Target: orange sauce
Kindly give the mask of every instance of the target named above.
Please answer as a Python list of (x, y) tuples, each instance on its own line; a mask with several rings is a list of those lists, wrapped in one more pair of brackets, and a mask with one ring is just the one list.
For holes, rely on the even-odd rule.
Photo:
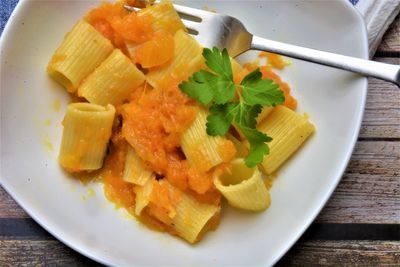
[(108, 39), (112, 42), (114, 46), (125, 52), (125, 46), (124, 41), (120, 35), (114, 30), (113, 25), (114, 21), (120, 19), (124, 16), (128, 15), (129, 13), (123, 6), (123, 2), (117, 2), (113, 4), (111, 3), (103, 3), (98, 7), (91, 10), (86, 14), (85, 19), (94, 27)]
[(135, 196), (134, 188), (133, 184), (127, 183), (122, 180), (122, 175), (124, 167), (124, 163), (126, 154), (126, 147), (124, 143), (125, 142), (118, 133), (113, 136), (109, 155), (106, 157), (104, 165), (100, 175), (102, 177), (104, 185), (104, 189), (106, 197), (116, 205), (116, 207), (123, 207), (127, 209), (131, 214), (134, 214)]
[(285, 102), (282, 104), (284, 105), (291, 109), (295, 110), (297, 107), (297, 101), (290, 93), (290, 89), (289, 85), (280, 78), (281, 77), (274, 72), (273, 72), (271, 67), (267, 66), (262, 66), (260, 69), (264, 78), (272, 79), (275, 83), (279, 85), (279, 88), (283, 91), (285, 98)]
[[(262, 74), (262, 78), (265, 79), (270, 79), (279, 86), (280, 90), (282, 90), (284, 94), (285, 98), (285, 100), (283, 104), (284, 105), (293, 110), (297, 109), (297, 100), (292, 96), (290, 92), (290, 88), (288, 84), (282, 80), (280, 76), (272, 70), (272, 65), (267, 65), (259, 66), (258, 62), (252, 62), (244, 64), (245, 69), (246, 69), (250, 72), (259, 67)], [(280, 57), (281, 56), (275, 55), (276, 56)]]
[(172, 34), (160, 34), (155, 36), (155, 37), (139, 46), (135, 52), (135, 61), (145, 68), (149, 68), (159, 66), (164, 64), (171, 60), (174, 55), (174, 40)]
[(55, 54), (52, 58), (50, 64), (48, 66), (48, 71), (53, 71), (54, 67), (54, 65), (58, 64), (59, 63), (64, 61), (67, 57), (65, 54)]
[[(124, 123), (122, 127), (122, 136), (134, 147), (136, 152), (149, 168), (153, 170), (159, 175), (166, 178), (170, 183), (183, 191), (190, 190), (197, 194), (204, 194), (213, 189), (213, 186), (211, 177), (212, 173), (205, 173), (190, 167), (187, 161), (180, 150), (180, 141), (181, 135), (193, 121), (196, 115), (192, 100), (187, 97), (174, 83), (171, 86), (160, 89), (143, 90), (141, 94), (134, 94), (133, 99), (128, 104), (124, 105), (122, 113)], [(229, 153), (234, 155), (235, 151), (230, 152), (230, 143), (227, 143), (222, 150), (224, 155)], [(216, 200), (210, 198), (206, 199), (212, 202)], [(219, 196), (214, 196), (214, 198), (219, 198)]]
[(229, 162), (234, 158), (236, 153), (236, 149), (233, 143), (229, 140), (223, 140), (222, 144), (219, 145), (218, 149), (218, 153), (221, 157), (224, 163), (225, 162)]
[(114, 17), (111, 21), (111, 25), (117, 36), (121, 36), (124, 40), (133, 42), (137, 43), (141, 43), (148, 40), (152, 37), (153, 33), (153, 28), (152, 30), (151, 24), (153, 20), (151, 16), (143, 15), (145, 16), (137, 16), (136, 12), (132, 12), (122, 18), (118, 17)]
[(269, 64), (274, 68), (276, 68), (280, 70), (284, 69), (288, 64), (289, 63), (285, 61), (282, 56), (273, 53), (265, 52), (264, 51), (259, 53), (259, 57), (263, 57), (267, 58)]
[(160, 221), (167, 225), (172, 225), (172, 219), (176, 213), (175, 208), (176, 205), (180, 199), (181, 195), (181, 192), (175, 189), (171, 192), (172, 188), (166, 183), (160, 183), (153, 180), (153, 186), (149, 204), (147, 210), (147, 212)]

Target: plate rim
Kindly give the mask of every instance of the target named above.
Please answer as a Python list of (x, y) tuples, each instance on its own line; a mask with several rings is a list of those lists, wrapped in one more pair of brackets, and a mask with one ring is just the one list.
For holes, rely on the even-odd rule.
[[(315, 220), (330, 198), (341, 180), (353, 153), (359, 134), (362, 124), (362, 120), (365, 113), (365, 108), (368, 89), (368, 81), (367, 77), (358, 77), (357, 79), (363, 81), (359, 88), (363, 87), (362, 93), (363, 95), (361, 102), (360, 109), (361, 112), (357, 118), (357, 126), (351, 139), (350, 147), (345, 155), (338, 168), (337, 175), (335, 175), (334, 185), (328, 190), (324, 194), (317, 208), (312, 211), (312, 215), (307, 218), (301, 227), (301, 230), (296, 233), (293, 237), (287, 240), (285, 247), (286, 248), (281, 250), (281, 253), (277, 253), (271, 260), (271, 266), (275, 265), (294, 245)], [(56, 233), (46, 221), (41, 221), (31, 210), (27, 209), (23, 203), (21, 203), (19, 199), (15, 197), (16, 194), (9, 188), (4, 183), (1, 172), (1, 163), (0, 166), (0, 185), (29, 216), (45, 230), (59, 241), (70, 248), (94, 261), (104, 265), (110, 266), (112, 264), (100, 256), (102, 255), (94, 255), (91, 251), (77, 244), (72, 240), (68, 240), (62, 237), (62, 233)], [(367, 31), (365, 22), (362, 16), (356, 8), (347, 0), (336, 0), (336, 2), (341, 3), (345, 6), (348, 11), (354, 15), (362, 26), (363, 48), (361, 59), (369, 59), (368, 51), (369, 51)], [(0, 37), (0, 49), (2, 49), (5, 43), (11, 27), (13, 24), (13, 19), (19, 12), (27, 2), (33, 2), (36, 0), (20, 0), (11, 14)]]

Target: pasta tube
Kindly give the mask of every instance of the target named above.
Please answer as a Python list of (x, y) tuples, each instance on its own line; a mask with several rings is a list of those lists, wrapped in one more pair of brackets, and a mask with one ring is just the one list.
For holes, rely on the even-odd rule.
[[(191, 243), (197, 242), (202, 232), (206, 231), (209, 229), (212, 218), (218, 218), (220, 207), (218, 206), (202, 203), (199, 202), (190, 196), (180, 191), (169, 183), (165, 178), (156, 182), (155, 178), (148, 180), (144, 186), (138, 186), (135, 188), (136, 196), (136, 204), (135, 211), (136, 215), (140, 215), (143, 210), (150, 204), (159, 208), (165, 212), (168, 212), (168, 220), (171, 220), (168, 225), (174, 233)], [(152, 198), (153, 191), (158, 182), (162, 186), (166, 186), (169, 197), (173, 204), (174, 205), (167, 210), (162, 209), (164, 203), (155, 202)]]
[(240, 84), (243, 79), (249, 72), (246, 68), (243, 68), (241, 64), (236, 61), (235, 59), (231, 58), (230, 59), (230, 60), (232, 68), (233, 79), (236, 84)]
[(269, 143), (270, 153), (264, 157), (264, 159), (261, 165), (263, 170), (266, 174), (270, 174), (277, 170), (303, 143), (315, 130), (314, 125), (309, 122), (307, 118), (298, 114), (285, 106), (276, 106), (265, 120), (261, 122), (258, 127), (260, 131), (266, 133), (274, 139)]
[(89, 74), (93, 72), (95, 68), (101, 64), (104, 60), (113, 50), (113, 46), (109, 40), (107, 39), (92, 26), (84, 20), (80, 20), (65, 37), (62, 43), (55, 52), (50, 62), (49, 62), (47, 70), (51, 77), (66, 88), (70, 92), (75, 92), (80, 84)]
[(223, 137), (217, 136), (211, 136), (206, 133), (207, 111), (198, 107), (197, 115), (191, 126), (183, 133), (181, 141), (181, 147), (189, 163), (200, 171), (204, 172), (221, 163), (230, 161), (236, 155), (236, 150), (232, 142)]
[(81, 85), (78, 90), (78, 95), (87, 99), (91, 103), (102, 105), (113, 104), (111, 105), (116, 105), (120, 104), (129, 97), (133, 90), (143, 83), (145, 79), (144, 74), (132, 63), (130, 59), (123, 54), (120, 50), (115, 49), (112, 53)]
[(230, 165), (229, 173), (223, 174), (216, 177), (215, 176), (214, 183), (216, 187), (228, 201), (231, 206), (245, 210), (256, 211), (262, 211), (269, 207), (270, 203), (270, 197), (267, 189), (261, 176), (261, 172), (256, 168), (248, 168), (245, 164), (243, 159), (237, 159), (232, 161)]
[(126, 157), (125, 162), (123, 176), (123, 180), (127, 182), (142, 186), (150, 179), (154, 176), (152, 171), (149, 170), (145, 168), (143, 161), (136, 154), (133, 148), (128, 144), (128, 148)]
[(102, 167), (103, 161), (106, 151), (107, 146), (111, 133), (113, 121), (115, 113), (115, 109), (111, 104), (105, 107), (88, 103), (73, 103), (68, 106), (66, 114), (63, 121), (64, 128), (59, 156), (59, 161), (62, 167), (71, 172), (86, 171), (96, 170)]
[(180, 30), (175, 33), (174, 38), (175, 47), (174, 48), (174, 56), (168, 65), (150, 70), (147, 76), (147, 81), (155, 88), (163, 87), (163, 85), (169, 85), (171, 81), (178, 82), (178, 83), (188, 78), (193, 73), (201, 69), (205, 64), (202, 54), (203, 49), (199, 43), (191, 36), (182, 30)]
[(234, 136), (232, 134), (228, 133), (227, 132), (226, 137), (229, 140), (234, 144), (236, 151), (235, 157), (240, 158), (245, 158), (248, 154), (248, 150), (245, 144)]
[(179, 236), (191, 243), (195, 243), (200, 237), (202, 232), (207, 230), (207, 225), (213, 217), (218, 216), (221, 207), (212, 205), (199, 202), (186, 194), (182, 194), (180, 201), (176, 204), (176, 214), (172, 220), (173, 224), (173, 228)]
[[(152, 22), (151, 26), (155, 33), (161, 32), (165, 34), (165, 33), (169, 33), (173, 36), (178, 30), (182, 30), (186, 32), (186, 28), (182, 22), (178, 14), (170, 1), (161, 1), (160, 3), (142, 9), (137, 12), (137, 16), (152, 16)], [(125, 41), (128, 53), (133, 58), (140, 44), (136, 42), (129, 41)]]
[(261, 111), (258, 115), (256, 119), (257, 123), (258, 124), (262, 122), (271, 112), (273, 109), (273, 107), (270, 107), (264, 106)]
[(151, 6), (140, 10), (137, 13), (138, 16), (152, 16), (153, 20), (152, 26), (155, 32), (162, 31), (170, 33), (173, 35), (176, 31), (181, 30), (186, 31), (186, 28), (182, 22), (181, 19), (170, 1), (161, 1), (160, 3)]
[(153, 182), (155, 181), (155, 177), (154, 176), (149, 179), (146, 182), (143, 186), (136, 186), (134, 190), (135, 190), (136, 197), (135, 212), (136, 215), (139, 216), (144, 208), (149, 204), (151, 198), (151, 194), (153, 189)]

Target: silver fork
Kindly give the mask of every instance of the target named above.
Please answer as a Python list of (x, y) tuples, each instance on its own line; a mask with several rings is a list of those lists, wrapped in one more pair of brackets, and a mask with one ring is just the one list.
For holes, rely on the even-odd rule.
[[(368, 60), (337, 54), (279, 42), (263, 38), (253, 35), (247, 31), (243, 24), (237, 19), (230, 16), (174, 4), (174, 7), (181, 17), (184, 24), (192, 35), (205, 47), (211, 47), (226, 48), (231, 56), (235, 57), (249, 50), (253, 50), (266, 51), (328, 66), (361, 74), (365, 76), (369, 76), (388, 81), (400, 86), (400, 65), (389, 64)], [(138, 9), (125, 5), (125, 8), (133, 11)]]

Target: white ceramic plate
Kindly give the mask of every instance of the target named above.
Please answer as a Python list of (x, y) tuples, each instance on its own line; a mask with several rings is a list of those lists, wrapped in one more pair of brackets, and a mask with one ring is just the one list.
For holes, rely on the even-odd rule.
[[(61, 121), (69, 99), (66, 92), (46, 75), (46, 66), (54, 50), (60, 43), (64, 35), (94, 2), (90, 1), (37, 1), (20, 1), (4, 32), (1, 41), (1, 184), (34, 219), (61, 241), (90, 258), (106, 264), (123, 266), (164, 265), (192, 266), (237, 265), (272, 265), (290, 248), (318, 214), (339, 181), (351, 155), (360, 127), (367, 90), (367, 79), (352, 74), (316, 65), (294, 60), (291, 67), (282, 72), (282, 78), (290, 83), (294, 94), (300, 103), (299, 112), (307, 111), (317, 128), (317, 132), (300, 152), (281, 171), (271, 191), (272, 205), (266, 212), (255, 214), (242, 212), (229, 208), (224, 210), (219, 229), (206, 235), (199, 244), (192, 246), (181, 240), (162, 233), (149, 230), (106, 201), (99, 185), (82, 186), (63, 172), (57, 163), (57, 154), (62, 132)], [(273, 39), (363, 58), (367, 58), (367, 45), (365, 28), (361, 17), (347, 1), (310, 1), (302, 2), (292, 0), (288, 1), (264, 1), (198, 2), (186, 1), (185, 4), (197, 7), (208, 7), (237, 17), (255, 34)], [(61, 106), (57, 112), (58, 102)]]

